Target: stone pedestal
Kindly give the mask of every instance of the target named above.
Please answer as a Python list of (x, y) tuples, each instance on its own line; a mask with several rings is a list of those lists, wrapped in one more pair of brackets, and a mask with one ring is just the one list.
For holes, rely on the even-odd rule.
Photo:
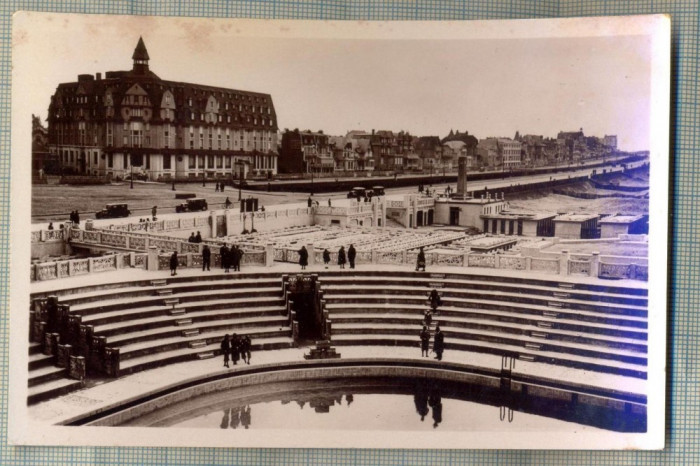
[(154, 246), (148, 246), (147, 271), (158, 271), (158, 249)]

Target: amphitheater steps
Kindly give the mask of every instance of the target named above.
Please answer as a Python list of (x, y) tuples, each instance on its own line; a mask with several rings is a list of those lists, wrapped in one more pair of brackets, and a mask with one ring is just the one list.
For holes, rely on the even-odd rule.
[(206, 301), (200, 301), (193, 303), (184, 303), (181, 308), (185, 310), (185, 313), (178, 313), (178, 307), (173, 308), (159, 305), (140, 308), (134, 308), (127, 310), (121, 310), (90, 314), (82, 318), (82, 323), (97, 326), (139, 319), (156, 318), (167, 315), (174, 311), (176, 316), (187, 315), (204, 310), (209, 310), (213, 311), (227, 309), (254, 308), (258, 306), (272, 306), (283, 307), (284, 300), (279, 295), (270, 297), (258, 298), (239, 298), (235, 300), (227, 299), (218, 299)]
[(98, 306), (91, 303), (71, 305), (71, 312), (83, 316), (87, 316), (99, 313), (127, 311), (145, 307), (159, 306), (172, 307), (171, 301), (177, 300), (176, 304), (195, 303), (210, 300), (213, 294), (220, 300), (227, 299), (231, 300), (238, 299), (243, 299), (256, 300), (273, 297), (279, 298), (281, 294), (279, 286), (272, 288), (256, 288), (252, 290), (230, 290), (215, 292), (208, 289), (195, 292), (182, 293), (166, 298), (151, 295), (144, 297), (139, 297), (135, 298), (128, 295), (124, 295), (117, 299), (111, 299), (100, 302)]
[[(479, 292), (470, 290), (442, 289), (441, 294), (443, 303), (447, 304), (464, 300), (473, 299), (493, 301), (497, 300), (526, 305), (555, 306), (559, 309), (573, 309), (587, 311), (594, 311), (624, 315), (634, 315), (646, 318), (647, 311), (646, 307), (633, 305), (614, 305), (606, 303), (577, 300), (565, 300), (548, 297), (535, 296), (522, 293), (488, 292)], [(375, 285), (362, 287), (354, 285), (323, 285), (324, 298), (340, 294), (347, 300), (352, 299), (352, 296), (383, 296), (387, 299), (396, 299), (392, 296), (400, 296), (403, 303), (413, 299), (427, 304), (427, 293), (423, 290), (408, 286)]]
[[(439, 319), (447, 317), (502, 322), (543, 328), (549, 330), (555, 330), (559, 329), (574, 332), (590, 333), (595, 335), (618, 336), (635, 340), (647, 340), (647, 332), (636, 326), (646, 322), (638, 320), (622, 321), (624, 325), (614, 324), (604, 318), (596, 316), (598, 321), (579, 320), (580, 314), (575, 314), (568, 318), (547, 317), (543, 315), (545, 311), (523, 312), (523, 308), (515, 308), (511, 311), (505, 310), (482, 310), (477, 308), (442, 306), (434, 318)], [(348, 314), (356, 314), (365, 316), (373, 314), (389, 316), (403, 315), (410, 316), (421, 316), (428, 306), (414, 305), (407, 305), (399, 306), (389, 303), (377, 303), (370, 306), (363, 304), (348, 304), (331, 300), (324, 306), (329, 312), (332, 319), (341, 318)]]
[(66, 368), (61, 368), (51, 365), (31, 370), (29, 373), (29, 387), (32, 387), (65, 377), (67, 372)]
[[(646, 353), (643, 353), (616, 348), (603, 347), (567, 341), (565, 342), (549, 340), (545, 342), (525, 334), (519, 335), (508, 334), (503, 332), (477, 329), (465, 330), (457, 327), (445, 326), (443, 330), (446, 340), (453, 342), (481, 342), (481, 344), (502, 344), (522, 348), (529, 344), (531, 348), (535, 348), (554, 353), (561, 353), (570, 354), (603, 360), (611, 360), (640, 365), (647, 365)], [(413, 336), (416, 342), (420, 331), (420, 325), (392, 324), (384, 323), (379, 326), (375, 324), (339, 324), (333, 323), (332, 340), (337, 336), (351, 334), (356, 335)]]
[[(446, 353), (457, 350), (514, 357), (523, 360), (553, 364), (569, 367), (644, 379), (647, 379), (647, 369), (645, 365), (634, 364), (611, 360), (603, 360), (572, 354), (564, 354), (546, 351), (532, 351), (523, 347), (504, 344), (490, 343), (486, 344), (479, 341), (464, 342), (451, 340), (448, 336), (445, 343)], [(386, 346), (399, 346), (416, 347), (416, 352), (420, 352), (420, 342), (417, 336), (391, 335), (334, 335), (331, 341), (334, 346), (365, 346), (369, 345)], [(468, 354), (460, 357), (468, 358)]]
[[(617, 315), (611, 316), (601, 312), (565, 309), (554, 310), (548, 306), (536, 305), (526, 305), (506, 301), (470, 299), (443, 299), (443, 305), (439, 309), (476, 309), (486, 311), (512, 312), (516, 314), (545, 316), (553, 319), (564, 318), (589, 322), (608, 323), (613, 325), (635, 327), (641, 329), (647, 329), (647, 320), (643, 317), (624, 315)], [(324, 299), (327, 307), (340, 304), (347, 305), (351, 304), (371, 308), (385, 304), (390, 304), (398, 308), (413, 307), (423, 310), (428, 309), (427, 300), (425, 301), (388, 295), (337, 295), (324, 293)]]
[(249, 335), (252, 340), (271, 338), (291, 337), (291, 329), (287, 328), (278, 329), (278, 327), (258, 327), (242, 328), (233, 321), (227, 330), (219, 330), (215, 332), (209, 332), (206, 336), (198, 335), (191, 337), (184, 337), (180, 335), (151, 341), (142, 341), (119, 346), (120, 350), (120, 360), (123, 364), (129, 359), (160, 352), (165, 352), (187, 348), (190, 341), (205, 338), (208, 344), (216, 343), (220, 343), (226, 333), (237, 333)]
[(66, 394), (72, 391), (82, 388), (82, 382), (74, 379), (61, 378), (34, 386), (29, 387), (28, 392), (27, 404), (33, 404)]
[[(627, 303), (631, 299), (639, 301), (638, 305), (647, 306), (647, 290), (643, 288), (614, 287), (585, 284), (578, 284), (508, 277), (489, 277), (488, 281), (484, 280), (482, 276), (464, 275), (448, 275), (443, 278), (435, 278), (428, 274), (405, 274), (392, 275), (388, 281), (386, 276), (369, 271), (357, 272), (350, 271), (341, 273), (328, 272), (321, 275), (320, 280), (325, 285), (342, 284), (347, 282), (349, 277), (353, 279), (353, 284), (364, 287), (378, 284), (409, 285), (413, 287), (426, 287), (426, 292), (435, 287), (440, 291), (448, 288), (480, 290), (528, 292), (526, 293), (552, 296), (556, 293), (568, 294), (570, 298), (579, 299), (588, 299), (592, 297), (605, 302), (614, 303)], [(570, 287), (562, 289), (562, 284)]]
[[(438, 321), (442, 328), (469, 329), (479, 331), (493, 331), (505, 334), (527, 336), (534, 338), (551, 341), (556, 341), (619, 349), (645, 354), (647, 350), (646, 340), (642, 340), (619, 337), (611, 337), (592, 335), (581, 332), (575, 332), (563, 330), (550, 330), (546, 332), (534, 329), (530, 326), (526, 326), (493, 320), (455, 318), (441, 315), (433, 318), (432, 329)], [(420, 330), (423, 320), (422, 316), (414, 316), (402, 315), (398, 318), (396, 314), (384, 315), (351, 314), (335, 315), (330, 315), (334, 331), (337, 329), (350, 328), (356, 325), (365, 324), (374, 326), (387, 324), (410, 325), (415, 329)]]
[(54, 365), (55, 357), (52, 355), (45, 355), (42, 353), (29, 354), (28, 367), (29, 371), (43, 367), (50, 366)]
[(136, 343), (157, 340), (179, 336), (187, 337), (227, 329), (232, 332), (238, 330), (242, 331), (248, 328), (268, 327), (274, 329), (287, 328), (288, 322), (286, 317), (281, 317), (278, 310), (275, 311), (276, 316), (254, 317), (225, 316), (221, 319), (209, 321), (196, 321), (186, 329), (171, 326), (165, 327), (156, 327), (146, 330), (140, 330), (136, 327), (130, 331), (121, 332), (107, 338), (107, 342), (108, 346), (123, 346)]
[[(188, 347), (175, 349), (168, 351), (147, 354), (122, 361), (120, 365), (120, 374), (125, 375), (169, 364), (186, 361), (211, 358), (221, 355), (220, 344), (223, 334), (221, 334), (212, 341), (208, 339), (205, 347), (194, 349)], [(253, 341), (251, 347), (252, 357), (255, 358), (255, 352), (265, 350), (293, 348), (295, 345), (291, 337), (271, 337), (257, 338), (253, 335)]]

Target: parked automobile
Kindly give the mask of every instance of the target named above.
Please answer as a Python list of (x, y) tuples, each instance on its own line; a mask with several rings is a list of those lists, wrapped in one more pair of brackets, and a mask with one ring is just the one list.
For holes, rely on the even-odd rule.
[(372, 191), (373, 191), (373, 195), (380, 196), (385, 195), (384, 187), (382, 186), (373, 186)]
[(95, 213), (97, 219), (110, 218), (114, 218), (127, 217), (131, 214), (127, 204), (121, 203), (116, 203), (112, 204), (107, 204), (105, 208)]
[(176, 206), (176, 212), (181, 213), (181, 212), (196, 211), (205, 211), (208, 209), (208, 205), (205, 199), (201, 198), (193, 198), (185, 200), (187, 201)]
[(348, 192), (347, 197), (347, 198), (351, 198), (364, 197), (366, 193), (366, 189), (363, 187), (354, 187)]

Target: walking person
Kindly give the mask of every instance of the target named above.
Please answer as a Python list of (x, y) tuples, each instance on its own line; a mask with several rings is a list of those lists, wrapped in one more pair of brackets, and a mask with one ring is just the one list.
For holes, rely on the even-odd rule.
[(153, 206), (152, 209), (152, 220), (155, 221), (156, 221), (157, 217), (157, 206)]
[(432, 313), (430, 309), (427, 309), (424, 313), (424, 325), (428, 327), (429, 328), (432, 322)]
[(421, 349), (421, 356), (429, 357), (429, 351), (430, 333), (427, 326), (423, 326), (421, 333), (420, 331)]
[(48, 226), (48, 230), (54, 230), (54, 227), (52, 222), (50, 222)]
[(308, 252), (305, 247), (306, 246), (302, 246), (299, 250), (298, 252), (299, 256), (299, 266), (300, 264), (302, 270), (305, 270), (307, 265), (308, 265)]
[(226, 244), (223, 244), (220, 249), (220, 256), (221, 266), (227, 274), (229, 271), (229, 250)]
[(224, 360), (224, 367), (229, 367), (229, 357), (231, 345), (230, 337), (227, 333), (221, 343), (221, 348)]
[(229, 209), (232, 204), (232, 203), (229, 198), (230, 197), (226, 197), (225, 203), (225, 209)]
[(430, 304), (431, 307), (434, 312), (437, 312), (438, 307), (442, 305), (441, 297), (440, 296), (437, 290), (438, 289), (433, 289), (430, 293), (428, 297)]
[(328, 207), (332, 207), (331, 197), (330, 199), (329, 197), (328, 202)]
[(220, 183), (216, 182), (215, 187), (215, 192), (219, 192), (219, 184)]
[(195, 242), (197, 243), (201, 243), (203, 239), (202, 238), (200, 231), (197, 231), (197, 233), (195, 237)]
[(202, 271), (210, 271), (211, 255), (211, 251), (208, 245), (204, 245), (202, 251)]
[(225, 182), (221, 182), (220, 185), (220, 192), (222, 192), (223, 193), (225, 189)]
[(242, 337), (241, 352), (244, 362), (249, 365), (250, 364), (251, 356), (251, 340), (248, 334)]
[(240, 357), (240, 340), (237, 334), (234, 333), (232, 337), (231, 348), (231, 361), (232, 359), (234, 365), (237, 365), (237, 363)]
[(416, 271), (422, 270), (423, 271), (427, 270), (426, 269), (426, 259), (424, 249), (421, 245), (417, 256)]
[(434, 338), (433, 350), (436, 355), (435, 359), (439, 361), (443, 360), (442, 359), (442, 355), (444, 350), (444, 335), (440, 328), (439, 323), (436, 327)]
[(75, 213), (75, 224), (79, 226), (80, 224), (80, 216), (78, 210), (76, 210)]
[(328, 269), (329, 264), (331, 260), (331, 258), (330, 253), (326, 247), (323, 252), (323, 257), (325, 268)]
[(338, 256), (337, 261), (341, 269), (345, 269), (346, 257), (346, 253), (344, 247), (345, 246), (341, 246), (338, 252)]
[(353, 244), (351, 244), (348, 250), (347, 256), (350, 265), (350, 269), (354, 269), (355, 265), (356, 251)]
[(312, 207), (312, 201), (313, 203), (311, 196), (312, 195), (310, 195), (307, 200), (307, 207)]
[(170, 259), (170, 264), (169, 262), (171, 272), (171, 276), (177, 275), (176, 271), (177, 269), (178, 264), (178, 260), (177, 251), (174, 251), (171, 256)]
[(243, 254), (243, 250), (236, 245), (234, 245), (231, 251), (233, 265), (234, 271), (240, 271), (240, 265)]

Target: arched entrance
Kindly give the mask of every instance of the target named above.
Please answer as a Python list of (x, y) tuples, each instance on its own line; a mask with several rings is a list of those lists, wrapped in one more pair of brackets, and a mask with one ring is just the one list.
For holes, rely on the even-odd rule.
[(427, 218), (427, 225), (432, 225), (434, 221), (434, 211), (433, 209), (429, 209), (428, 211)]
[(423, 211), (418, 211), (416, 214), (416, 226), (421, 227), (419, 226), (423, 226)]

